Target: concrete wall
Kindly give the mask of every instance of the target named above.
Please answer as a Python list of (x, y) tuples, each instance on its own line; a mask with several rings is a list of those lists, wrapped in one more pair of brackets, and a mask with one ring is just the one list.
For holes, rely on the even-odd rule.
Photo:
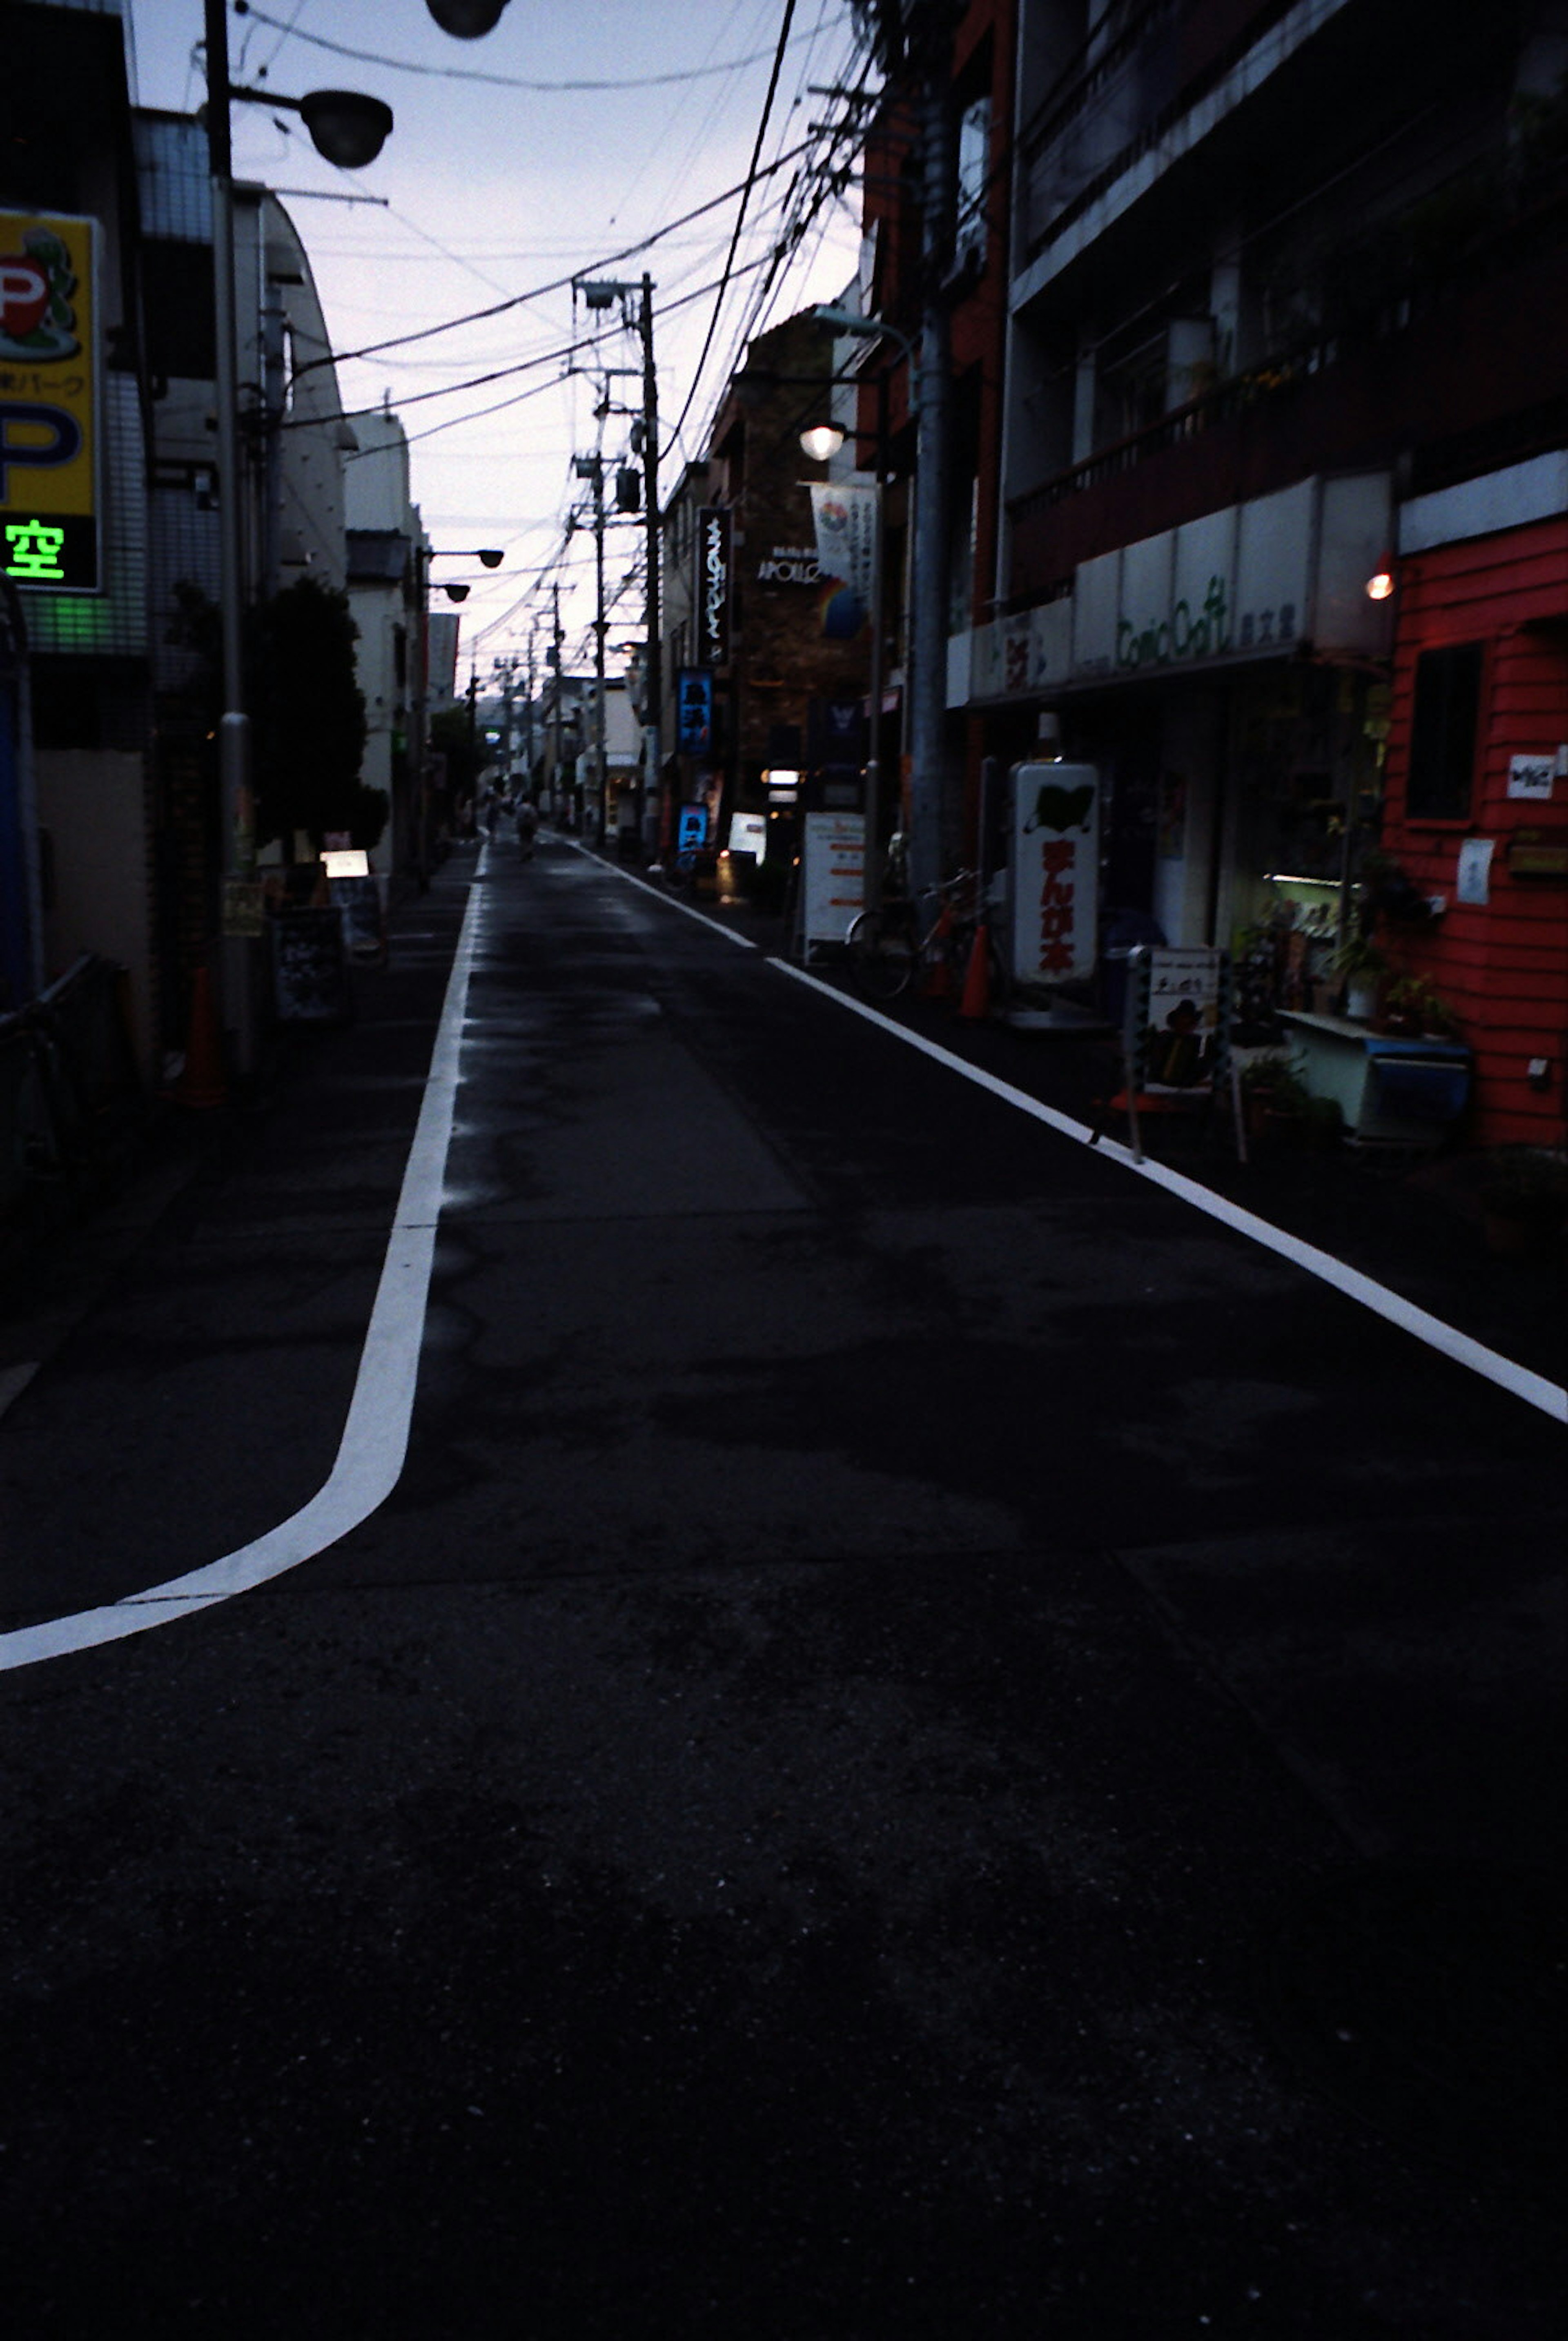
[(94, 951), (127, 968), (134, 1041), (138, 1061), (150, 1074), (154, 1069), (155, 1030), (148, 812), (144, 758), (123, 751), (40, 751), (35, 755), (38, 815), (48, 843), (53, 877), (44, 919), (45, 981), (55, 981), (83, 951)]

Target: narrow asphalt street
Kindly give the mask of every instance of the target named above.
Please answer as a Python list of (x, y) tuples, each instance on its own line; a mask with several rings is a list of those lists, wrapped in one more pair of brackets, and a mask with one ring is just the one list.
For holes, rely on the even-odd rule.
[[(1543, 2341), (1563, 2329), (1557, 2113), (1563, 1430), (1538, 1408), (959, 1072), (632, 878), (554, 839), (528, 864), (505, 844), (453, 862), (394, 921), (390, 967), (362, 973), (355, 1024), (295, 1037), (271, 1098), (229, 1115), (0, 1420), (6, 2045), (0, 2091), (0, 2266), (17, 2341), (172, 2335), (754, 2341), (1075, 2341), (1186, 2335)], [(457, 1081), (425, 1307), (414, 1153), (447, 999)], [(185, 1580), (255, 1547), (250, 1574)]]

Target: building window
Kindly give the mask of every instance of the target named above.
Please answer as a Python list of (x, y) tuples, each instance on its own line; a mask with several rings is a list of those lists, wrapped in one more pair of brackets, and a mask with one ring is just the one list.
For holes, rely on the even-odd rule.
[(986, 208), (989, 181), (990, 98), (983, 95), (965, 107), (959, 124), (954, 258), (959, 266), (972, 262), (977, 272), (984, 264), (986, 244)]
[(148, 365), (155, 377), (212, 381), (216, 367), (213, 252), (210, 244), (148, 237), (144, 244), (143, 293)]
[(1407, 815), (1413, 819), (1456, 820), (1465, 818), (1471, 808), (1480, 705), (1483, 645), (1476, 642), (1422, 652), (1416, 665), (1407, 795)]

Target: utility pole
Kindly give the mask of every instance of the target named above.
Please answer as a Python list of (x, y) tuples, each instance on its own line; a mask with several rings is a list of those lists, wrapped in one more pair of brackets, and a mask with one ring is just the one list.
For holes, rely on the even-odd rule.
[(594, 626), (595, 648), (595, 775), (599, 806), (598, 822), (598, 842), (602, 849), (607, 844), (608, 806), (606, 735), (606, 641), (607, 621), (605, 612), (604, 473), (602, 460), (596, 458), (593, 475), (596, 605)]
[(594, 623), (595, 642), (595, 790), (598, 801), (598, 841), (602, 847), (607, 840), (607, 771), (605, 725), (605, 638), (608, 623), (605, 616), (604, 462), (601, 453), (573, 459), (575, 475), (590, 483), (595, 549), (596, 615)]
[(535, 672), (535, 633), (530, 631), (527, 669), (527, 694), (524, 706), (525, 793), (531, 802), (534, 798), (534, 754)]
[(555, 678), (554, 713), (554, 753), (552, 781), (552, 810), (556, 818), (566, 819), (565, 808), (562, 802), (563, 720), (563, 689), (562, 657), (564, 636), (560, 618), (560, 587), (556, 583), (552, 588), (554, 607), (553, 657)]
[(910, 879), (917, 892), (939, 883), (944, 858), (956, 842), (949, 835), (945, 762), (951, 339), (944, 286), (952, 251), (955, 180), (951, 81), (952, 45), (951, 11), (945, 0), (926, 0), (918, 48), (922, 181), (922, 312), (919, 345), (915, 526), (913, 556)]
[(661, 543), (658, 485), (659, 450), (656, 372), (654, 344), (652, 277), (645, 272), (642, 279), (641, 328), (644, 364), (643, 461), (645, 533), (645, 652), (644, 782), (639, 810), (639, 831), (644, 852), (651, 856), (656, 845), (663, 774), (663, 696), (660, 581)]
[[(580, 293), (589, 312), (604, 314), (620, 304), (623, 326), (632, 329), (629, 303), (637, 296), (636, 328), (641, 343), (642, 413), (633, 433), (633, 452), (641, 453), (645, 543), (645, 633), (644, 740), (637, 830), (645, 851), (655, 845), (662, 776), (663, 691), (661, 652), (657, 381), (654, 343), (653, 280), (645, 271), (638, 284), (612, 280), (574, 280), (574, 292)], [(611, 374), (632, 370), (611, 368)], [(604, 615), (601, 605), (601, 651)]]

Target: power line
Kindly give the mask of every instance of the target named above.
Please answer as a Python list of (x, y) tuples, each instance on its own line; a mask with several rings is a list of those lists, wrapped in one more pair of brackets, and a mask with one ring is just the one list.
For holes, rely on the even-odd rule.
[[(766, 49), (721, 63), (624, 79), (535, 80), (483, 71), (398, 59), (337, 43), (326, 37), (287, 25), (243, 0), (235, 0), (235, 11), (311, 45), (359, 63), (366, 63), (423, 77), (437, 77), (545, 94), (629, 92), (687, 83), (748, 67), (769, 55)], [(800, 36), (804, 41), (848, 18), (844, 15), (819, 25)]]
[(584, 275), (599, 274), (648, 251), (670, 234), (750, 190), (754, 179), (771, 176), (810, 149), (812, 142), (808, 137), (768, 165), (631, 245), (534, 288), (477, 310), (461, 314), (435, 324), (325, 358), (311, 360), (291, 374), (291, 383), (312, 367), (373, 356), (456, 329), (464, 325), (484, 321), (570, 286)]
[(739, 212), (735, 220), (725, 264), (704, 342), (694, 368), (691, 388), (674, 426), (674, 435), (678, 435), (695, 400), (702, 372), (714, 342), (744, 223), (747, 198), (758, 174), (758, 164), (783, 64), (794, 7), (794, 0), (785, 0), (784, 15)]

